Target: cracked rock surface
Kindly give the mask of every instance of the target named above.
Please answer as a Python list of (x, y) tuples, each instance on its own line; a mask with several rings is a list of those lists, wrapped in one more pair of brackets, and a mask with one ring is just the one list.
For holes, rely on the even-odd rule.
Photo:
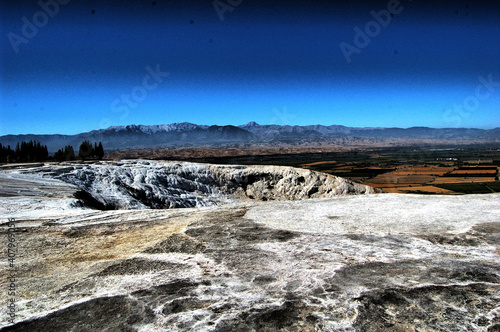
[[(47, 184), (28, 174), (17, 173), (3, 176), (9, 179), (19, 176), (38, 188), (37, 194), (27, 197), (10, 189), (9, 194), (0, 195), (3, 216), (16, 219), (16, 238), (18, 246), (16, 292), (17, 317), (14, 325), (7, 322), (6, 310), (7, 288), (0, 288), (1, 310), (0, 331), (390, 331), (498, 331), (500, 327), (500, 195), (432, 196), (388, 194), (344, 196), (293, 201), (234, 201), (218, 206), (168, 210), (148, 209), (98, 211), (75, 205), (73, 195), (80, 187), (55, 180)], [(6, 259), (1, 259), (0, 280), (7, 280), (9, 272)], [(0, 236), (5, 239), (7, 231), (4, 223)]]
[(77, 187), (84, 191), (77, 196), (87, 204), (102, 209), (161, 209), (211, 206), (229, 202), (244, 200), (295, 200), (353, 194), (366, 194), (380, 192), (380, 190), (352, 182), (342, 178), (318, 172), (290, 167), (270, 166), (239, 166), (200, 164), (184, 162), (171, 162), (135, 160), (116, 162), (100, 162), (89, 164), (65, 163), (22, 169), (10, 173), (16, 175), (38, 175), (48, 180), (59, 180)]

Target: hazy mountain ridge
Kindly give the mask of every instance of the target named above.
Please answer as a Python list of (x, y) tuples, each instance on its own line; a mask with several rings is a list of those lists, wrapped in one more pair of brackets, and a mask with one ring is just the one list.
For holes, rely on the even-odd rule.
[(148, 148), (217, 146), (223, 144), (271, 144), (278, 143), (297, 144), (305, 142), (309, 144), (344, 138), (352, 138), (382, 140), (387, 139), (420, 139), (496, 141), (500, 139), (500, 127), (490, 130), (470, 128), (442, 128), (438, 129), (425, 127), (397, 128), (360, 128), (337, 125), (326, 126), (322, 125), (295, 126), (287, 125), (260, 125), (255, 122), (251, 122), (238, 126), (199, 125), (185, 122), (179, 123), (156, 125), (138, 125), (116, 126), (74, 135), (6, 135), (0, 137), (0, 142), (5, 146), (9, 145), (14, 149), (17, 142), (36, 140), (47, 146), (51, 154), (66, 145), (78, 146), (84, 140), (101, 141), (107, 150), (120, 150)]

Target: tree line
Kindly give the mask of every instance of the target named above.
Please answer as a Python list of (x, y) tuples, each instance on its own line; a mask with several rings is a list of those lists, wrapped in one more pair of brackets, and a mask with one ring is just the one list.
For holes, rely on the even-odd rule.
[(54, 155), (50, 156), (46, 145), (42, 145), (39, 141), (18, 142), (14, 150), (9, 145), (5, 147), (0, 142), (0, 162), (3, 163), (24, 162), (57, 161), (67, 161), (80, 159), (85, 160), (91, 159), (100, 160), (104, 157), (104, 149), (101, 142), (92, 144), (89, 140), (84, 140), (79, 147), (77, 156), (72, 146), (68, 145), (54, 153)]

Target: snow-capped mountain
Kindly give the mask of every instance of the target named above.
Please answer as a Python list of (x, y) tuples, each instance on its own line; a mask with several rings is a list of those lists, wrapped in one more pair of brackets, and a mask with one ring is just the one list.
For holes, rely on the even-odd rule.
[(223, 126), (217, 126), (199, 125), (185, 122), (179, 123), (156, 125), (138, 125), (116, 126), (74, 135), (8, 135), (0, 137), (0, 143), (4, 146), (10, 145), (13, 149), (18, 142), (36, 140), (47, 146), (51, 153), (67, 145), (78, 147), (83, 140), (101, 141), (107, 151), (118, 150), (193, 147), (246, 146), (250, 144), (259, 144), (259, 146), (275, 146), (279, 144), (307, 144), (311, 146), (317, 143), (330, 143), (347, 138), (368, 140), (401, 139), (424, 139), (458, 141), (468, 141), (477, 140), (485, 142), (498, 142), (500, 138), (500, 127), (491, 130), (458, 128), (449, 128), (437, 129), (424, 127), (400, 128), (359, 128), (336, 125), (327, 126), (321, 125), (296, 126), (286, 125), (263, 125), (253, 122), (238, 126), (227, 125)]
[(202, 129), (206, 129), (210, 127), (206, 125), (198, 125), (186, 122), (179, 123), (156, 125), (138, 125), (118, 126), (114, 126), (104, 129), (96, 131), (98, 133), (105, 133), (109, 131), (119, 132), (128, 131), (142, 132), (143, 133), (150, 134), (172, 132), (185, 132), (193, 130)]

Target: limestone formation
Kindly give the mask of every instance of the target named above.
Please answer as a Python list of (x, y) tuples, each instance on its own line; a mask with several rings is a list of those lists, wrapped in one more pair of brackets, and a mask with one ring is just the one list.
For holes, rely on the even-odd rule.
[(104, 209), (154, 209), (210, 206), (237, 200), (298, 200), (307, 198), (331, 197), (340, 195), (374, 193), (376, 189), (323, 173), (288, 167), (264, 166), (234, 166), (199, 164), (183, 162), (137, 161), (122, 161), (120, 162), (104, 162), (92, 164), (76, 164), (50, 165), (21, 170), (22, 173), (35, 174), (51, 179), (57, 179), (77, 186), (83, 191), (78, 198), (92, 206)]
[[(125, 171), (101, 185), (108, 171), (87, 165), (48, 166), (35, 169), (22, 168), (0, 173), (1, 237), (5, 243), (10, 228), (16, 243), (14, 296), (9, 296), (7, 287), (0, 287), (0, 331), (375, 331), (498, 331), (500, 327), (500, 195), (432, 196), (387, 194), (365, 195), (346, 195), (322, 198), (336, 183), (342, 195), (359, 186), (330, 177), (287, 168), (198, 165), (173, 164), (158, 162), (139, 162), (135, 173), (130, 161), (112, 166)], [(115, 181), (158, 195), (164, 188), (147, 188), (166, 179), (159, 170), (169, 164), (177, 172), (168, 183), (191, 184), (192, 196), (179, 194), (178, 198), (201, 197), (214, 200), (215, 205), (180, 209), (146, 209), (142, 200), (132, 197), (128, 190), (116, 194), (115, 202), (125, 202), (127, 197), (135, 198), (140, 209), (98, 210), (83, 204), (82, 190), (102, 205), (113, 203), (112, 199), (100, 200), (108, 189), (122, 188)], [(0, 278), (6, 282), (13, 271), (4, 255), (1, 261)], [(16, 314), (13, 324), (8, 321), (7, 300), (14, 299)], [(307, 194), (316, 183), (318, 192)]]

